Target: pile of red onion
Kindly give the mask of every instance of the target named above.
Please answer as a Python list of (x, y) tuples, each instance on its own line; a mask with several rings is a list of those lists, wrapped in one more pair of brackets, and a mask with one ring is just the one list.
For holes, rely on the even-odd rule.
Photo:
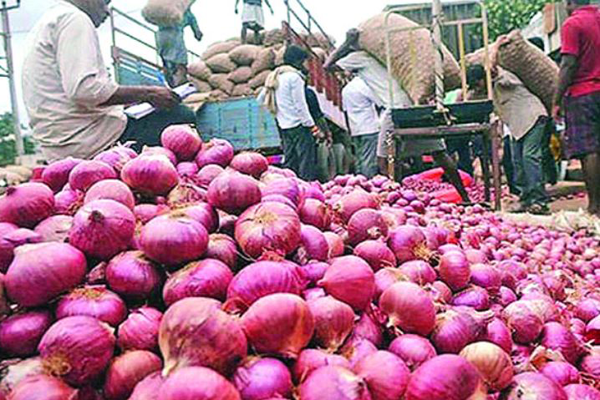
[(437, 192), (445, 187), (436, 171), (400, 184), (383, 177), (338, 176), (327, 183), (301, 181), (292, 171), (270, 166), (263, 155), (253, 152), (235, 153), (232, 145), (221, 139), (204, 142), (194, 128), (173, 125), (161, 134), (161, 147), (145, 148), (140, 155), (122, 145), (98, 154), (93, 161), (66, 159), (45, 167), (40, 180), (13, 187), (0, 200), (0, 400), (44, 398), (113, 400), (184, 399), (267, 400), (457, 400), (488, 399), (600, 400), (600, 241), (584, 231), (568, 232), (510, 222), (480, 206), (455, 206)]

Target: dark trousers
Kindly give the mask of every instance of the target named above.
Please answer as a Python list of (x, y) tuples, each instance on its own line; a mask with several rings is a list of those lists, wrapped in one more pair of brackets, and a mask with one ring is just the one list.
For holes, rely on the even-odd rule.
[(356, 150), (356, 172), (365, 176), (368, 178), (372, 178), (379, 173), (379, 168), (377, 158), (377, 149), (379, 133), (375, 133), (371, 134), (368, 134), (352, 137), (352, 141)]
[(507, 179), (507, 182), (511, 193), (516, 195), (520, 194), (520, 189), (519, 189), (516, 181), (515, 172), (511, 147), (511, 142), (512, 140), (510, 136), (506, 136), (503, 141), (504, 151), (502, 162), (502, 166)]
[(546, 142), (545, 138), (548, 120), (548, 117), (540, 117), (534, 126), (523, 138), (511, 142), (513, 161), (516, 173), (516, 181), (521, 193), (520, 202), (525, 206), (529, 206), (535, 204), (548, 204), (548, 197), (545, 188), (545, 181), (543, 168), (544, 148)]
[(452, 138), (446, 140), (448, 151), (450, 155), (458, 154), (458, 162), (457, 167), (461, 170), (467, 173), (472, 176), (474, 175), (474, 170), (473, 163), (474, 159), (472, 149), (472, 138)]
[(279, 128), (285, 160), (285, 167), (290, 169), (296, 173), (299, 178), (308, 181), (313, 181), (317, 179), (317, 147), (316, 142), (312, 134), (308, 128), (303, 126), (289, 129), (283, 129)]
[(160, 146), (160, 136), (163, 130), (170, 125), (181, 124), (190, 124), (195, 123), (196, 118), (194, 112), (186, 106), (181, 105), (170, 110), (158, 110), (147, 116), (139, 119), (128, 118), (127, 126), (125, 131), (119, 140), (120, 143), (134, 142), (132, 148), (139, 152), (145, 146)]

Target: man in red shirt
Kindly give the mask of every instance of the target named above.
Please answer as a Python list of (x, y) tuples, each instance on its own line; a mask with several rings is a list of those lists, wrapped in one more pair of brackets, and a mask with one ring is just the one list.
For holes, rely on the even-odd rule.
[(558, 116), (562, 107), (564, 112), (567, 128), (565, 148), (568, 157), (581, 159), (583, 166), (589, 198), (589, 212), (593, 215), (600, 216), (600, 8), (590, 5), (590, 0), (565, 0), (569, 17), (565, 22), (562, 28), (562, 59), (560, 73), (560, 79), (555, 101), (554, 116)]

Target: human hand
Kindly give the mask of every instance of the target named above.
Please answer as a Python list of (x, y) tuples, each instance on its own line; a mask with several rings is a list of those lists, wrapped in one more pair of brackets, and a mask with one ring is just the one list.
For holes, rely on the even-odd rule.
[(198, 42), (202, 41), (203, 37), (203, 33), (201, 31), (195, 32), (194, 37), (195, 35), (195, 37)]
[(181, 103), (181, 99), (178, 94), (171, 90), (170, 88), (157, 86), (148, 88), (147, 101), (157, 108), (162, 109), (171, 109), (175, 107)]
[(239, 12), (238, 8), (236, 6), (235, 11), (236, 16)]

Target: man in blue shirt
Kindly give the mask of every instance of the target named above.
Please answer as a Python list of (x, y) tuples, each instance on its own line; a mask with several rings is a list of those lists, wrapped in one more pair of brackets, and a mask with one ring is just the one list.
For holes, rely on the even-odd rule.
[[(255, 35), (255, 44), (261, 44), (260, 31), (264, 30), (265, 23), (264, 22), (264, 14), (262, 6), (262, 0), (243, 0), (242, 23), (242, 27), (241, 40), (244, 45), (247, 41), (247, 33), (248, 29), (252, 30)], [(274, 13), (273, 9), (268, 0), (264, 0), (273, 15)], [(238, 8), (240, 0), (236, 0), (235, 13), (238, 14)]]

